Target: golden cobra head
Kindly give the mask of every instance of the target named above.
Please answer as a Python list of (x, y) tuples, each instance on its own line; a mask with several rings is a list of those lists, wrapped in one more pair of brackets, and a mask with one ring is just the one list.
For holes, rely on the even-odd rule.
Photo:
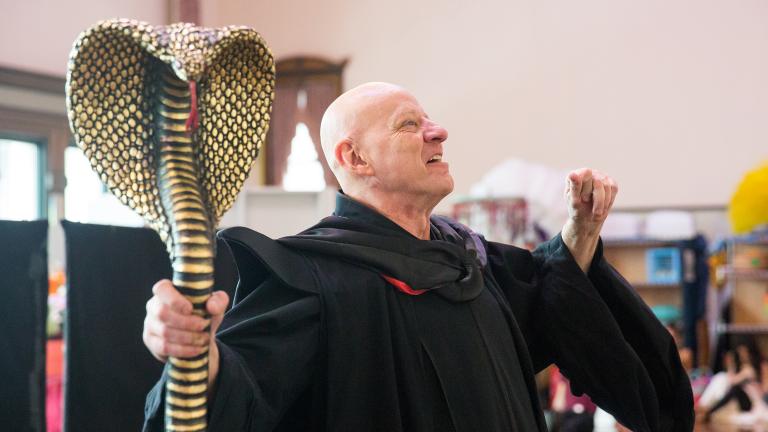
[[(198, 166), (197, 175), (212, 228), (232, 205), (266, 136), (274, 93), (274, 60), (260, 34), (250, 28), (233, 26), (216, 29), (197, 27), (189, 23), (155, 26), (133, 20), (117, 19), (100, 22), (82, 33), (75, 42), (70, 56), (67, 77), (67, 106), (70, 123), (78, 146), (82, 149), (100, 178), (119, 199), (138, 213), (168, 242), (172, 239), (168, 216), (162, 207), (158, 182), (159, 117), (158, 108), (164, 107), (187, 120), (185, 124), (194, 143), (194, 156)], [(194, 91), (185, 101), (161, 99), (158, 91), (165, 69)]]

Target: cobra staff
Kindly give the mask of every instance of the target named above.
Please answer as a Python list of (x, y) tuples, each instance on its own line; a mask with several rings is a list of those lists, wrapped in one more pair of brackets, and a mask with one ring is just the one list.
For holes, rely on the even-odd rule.
[[(123, 19), (104, 21), (83, 32), (75, 42), (70, 58), (67, 79), (67, 101), (70, 124), (78, 144), (103, 182), (118, 198), (144, 218), (165, 243), (172, 262), (174, 284), (186, 297), (196, 314), (207, 320), (205, 306), (214, 284), (213, 261), (215, 253), (213, 235), (217, 222), (231, 206), (265, 137), (273, 95), (274, 67), (272, 56), (258, 33), (246, 27), (202, 28), (186, 23), (155, 27), (146, 23)], [(195, 356), (170, 359), (166, 414), (167, 430), (202, 431), (206, 429), (206, 401), (208, 377), (208, 352), (198, 352)]]

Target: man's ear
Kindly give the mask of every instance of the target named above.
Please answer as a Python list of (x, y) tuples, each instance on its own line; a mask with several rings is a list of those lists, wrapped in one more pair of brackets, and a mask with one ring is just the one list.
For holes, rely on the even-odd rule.
[(360, 154), (356, 145), (349, 139), (344, 139), (337, 144), (335, 148), (334, 155), (337, 163), (341, 168), (358, 176), (367, 176), (373, 174), (373, 169), (364, 156)]

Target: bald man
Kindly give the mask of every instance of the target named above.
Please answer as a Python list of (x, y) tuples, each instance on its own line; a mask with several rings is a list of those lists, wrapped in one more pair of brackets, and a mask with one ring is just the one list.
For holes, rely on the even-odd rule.
[[(322, 119), (321, 140), (326, 157), (341, 186), (334, 214), (298, 235), (275, 240), (243, 227), (220, 232), (232, 250), (241, 277), (231, 309), (224, 314), (228, 299), (224, 293), (215, 293), (208, 303), (215, 339), (202, 331), (207, 323), (191, 314), (192, 307), (167, 280), (158, 282), (148, 303), (143, 341), (158, 360), (210, 352), (209, 429), (226, 431), (547, 431), (533, 378), (536, 372), (555, 362), (577, 392), (584, 393), (634, 431), (691, 431), (693, 423), (691, 388), (670, 335), (603, 257), (598, 233), (618, 193), (614, 180), (590, 168), (573, 171), (566, 180), (565, 199), (570, 216), (561, 233), (532, 252), (488, 241), (452, 220), (432, 215), (432, 210), (454, 187), (448, 164), (443, 160), (447, 131), (431, 119), (410, 92), (389, 83), (368, 83), (348, 91), (331, 104)], [(165, 375), (147, 398), (145, 430), (161, 430)]]

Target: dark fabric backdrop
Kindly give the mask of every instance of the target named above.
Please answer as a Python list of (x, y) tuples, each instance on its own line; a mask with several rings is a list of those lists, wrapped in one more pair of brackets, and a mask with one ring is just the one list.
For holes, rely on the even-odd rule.
[[(67, 347), (66, 355), (64, 427), (70, 432), (107, 431), (137, 431), (141, 429), (145, 396), (160, 376), (163, 366), (149, 354), (142, 341), (142, 331), (146, 302), (151, 296), (151, 288), (158, 279), (170, 277), (172, 273), (165, 247), (155, 232), (145, 228), (130, 228), (64, 222), (68, 276), (68, 309), (65, 335)], [(219, 241), (216, 263), (216, 289), (228, 290), (231, 299), (237, 279), (236, 269), (227, 246)]]
[(29, 431), (45, 431), (45, 358), (47, 298), (48, 288), (47, 261), (47, 221), (20, 222), (0, 221), (0, 303), (0, 326), (2, 333), (0, 340), (0, 367), (2, 371), (2, 381), (0, 385), (0, 430), (24, 432)]

